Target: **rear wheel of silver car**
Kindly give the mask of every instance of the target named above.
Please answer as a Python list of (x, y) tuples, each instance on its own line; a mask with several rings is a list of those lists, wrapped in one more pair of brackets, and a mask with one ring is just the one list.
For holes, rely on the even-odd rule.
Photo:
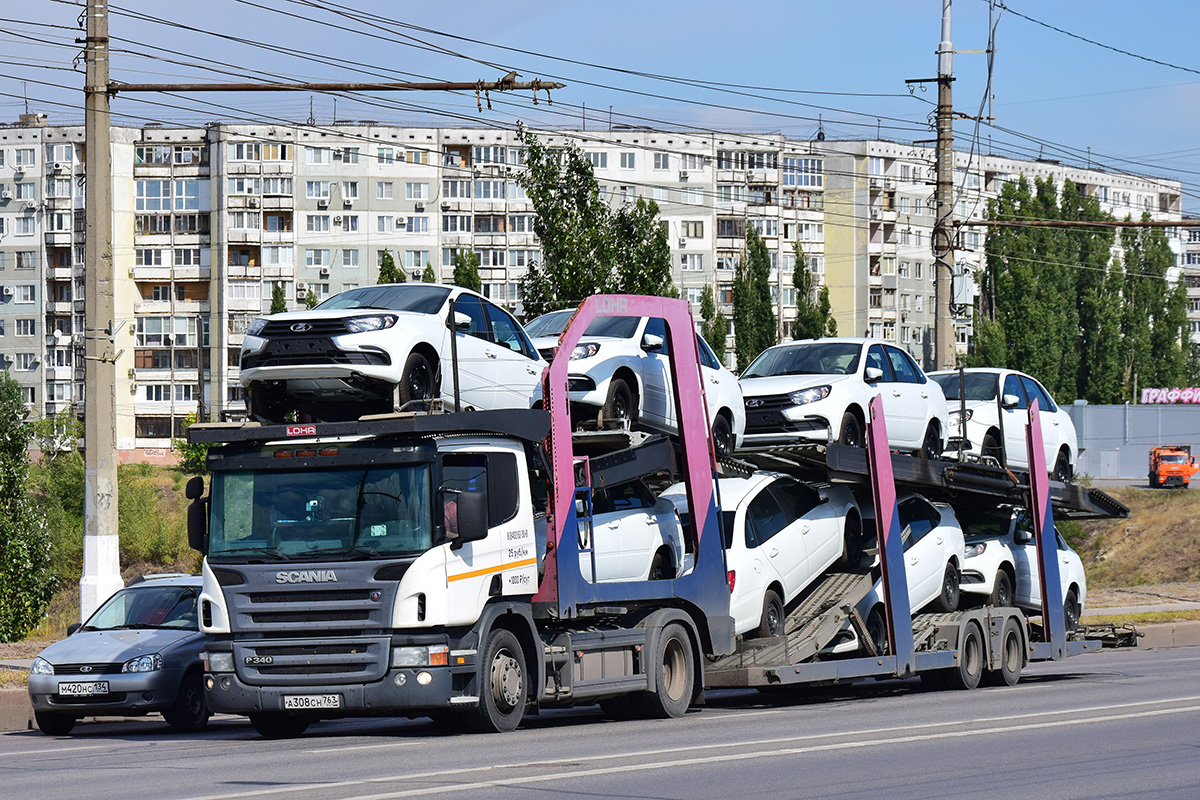
[(54, 736), (64, 736), (71, 732), (77, 721), (75, 717), (55, 712), (45, 712), (37, 711), (35, 715), (35, 720), (38, 727), (44, 734)]
[(713, 422), (712, 431), (712, 442), (717, 459), (732, 455), (734, 448), (734, 439), (732, 430), (728, 419), (722, 415), (718, 415)]
[(628, 385), (623, 379), (615, 378), (610, 383), (607, 398), (600, 412), (599, 422), (601, 427), (606, 427), (614, 424), (621, 427), (631, 424), (636, 420), (636, 413), (633, 402), (633, 395)]
[(401, 381), (398, 387), (399, 400), (402, 407), (412, 404), (426, 404), (433, 399), (435, 387), (435, 378), (434, 371), (427, 357), (421, 353), (414, 350), (406, 359)]
[(954, 562), (949, 562), (946, 567), (943, 580), (942, 590), (932, 603), (936, 611), (948, 613), (956, 611), (959, 605), (960, 587), (960, 576), (958, 568)]
[(311, 718), (279, 712), (260, 712), (249, 714), (249, 720), (255, 731), (265, 738), (276, 739), (292, 738), (304, 734), (311, 722)]
[(769, 589), (765, 592), (762, 615), (759, 627), (753, 632), (753, 638), (769, 638), (783, 636), (785, 628), (785, 617), (783, 603), (778, 593), (773, 590)]
[(930, 459), (935, 459), (940, 458), (943, 450), (942, 443), (937, 423), (931, 421), (927, 427), (920, 454), (923, 458)]
[(207, 707), (200, 672), (192, 672), (185, 676), (182, 682), (174, 704), (170, 709), (164, 712), (164, 719), (174, 729), (185, 732), (194, 732), (203, 729), (207, 724), (210, 715)]
[(847, 446), (856, 447), (863, 447), (865, 443), (862, 426), (858, 418), (852, 412), (846, 412), (843, 417), (841, 425), (841, 434), (839, 438), (839, 443)]

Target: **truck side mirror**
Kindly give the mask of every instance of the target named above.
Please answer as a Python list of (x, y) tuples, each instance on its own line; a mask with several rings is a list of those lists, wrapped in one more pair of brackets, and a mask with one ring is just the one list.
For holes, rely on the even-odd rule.
[(874, 383), (880, 381), (883, 376), (883, 370), (877, 367), (866, 367), (864, 371), (864, 378), (866, 383)]
[(187, 530), (189, 547), (203, 554), (207, 555), (208, 545), (208, 504), (202, 497), (204, 490), (204, 481), (202, 477), (197, 476), (190, 479), (185, 487), (185, 497), (190, 500), (187, 511)]
[[(454, 527), (452, 549), (456, 549), (466, 542), (486, 539), (489, 533), (488, 522), (488, 503), (486, 493), (482, 491), (458, 492), (454, 506), (456, 518)], [(447, 530), (449, 535), (451, 525), (447, 520)]]
[(1019, 404), (1019, 396), (1012, 394), (1002, 394), (1001, 403), (1002, 408), (1007, 409), (1016, 408)]

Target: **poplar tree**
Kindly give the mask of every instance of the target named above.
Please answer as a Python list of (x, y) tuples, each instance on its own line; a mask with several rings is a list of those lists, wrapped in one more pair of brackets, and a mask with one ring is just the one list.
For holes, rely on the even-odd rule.
[(477, 292), (481, 292), (481, 281), (479, 271), (479, 256), (475, 251), (468, 249), (459, 251), (455, 258), (455, 263), (452, 284)]
[(733, 303), (733, 323), (738, 372), (744, 371), (753, 359), (766, 348), (776, 343), (776, 321), (770, 289), (770, 257), (764, 241), (752, 226), (746, 229), (746, 257), (741, 260), (735, 273)]

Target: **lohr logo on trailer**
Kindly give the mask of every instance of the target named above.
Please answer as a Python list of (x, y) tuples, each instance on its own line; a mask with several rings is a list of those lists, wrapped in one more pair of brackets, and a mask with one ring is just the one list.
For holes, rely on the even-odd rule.
[(290, 425), (286, 427), (286, 436), (314, 436), (317, 432), (316, 425)]
[(338, 582), (335, 570), (305, 570), (303, 571), (283, 571), (277, 572), (275, 577), (276, 583), (283, 584)]

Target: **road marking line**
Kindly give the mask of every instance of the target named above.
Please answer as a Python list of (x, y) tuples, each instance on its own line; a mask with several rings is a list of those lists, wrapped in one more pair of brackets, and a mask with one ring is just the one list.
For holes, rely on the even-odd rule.
[[(890, 744), (925, 741), (954, 736), (970, 736), (1076, 725), (1194, 711), (1200, 711), (1200, 705), (1181, 708), (1152, 710), (1084, 719), (1077, 719), (922, 734), (863, 742), (857, 741), (834, 743), (776, 750), (762, 753), (717, 755), (665, 762), (644, 762), (628, 767), (597, 768), (592, 770), (554, 775), (475, 783), (437, 789), (416, 789), (395, 793), (349, 797), (342, 800), (381, 800), (437, 792), (457, 791), (547, 780), (563, 777), (609, 774), (646, 768), (661, 768), (719, 761), (736, 760)], [(573, 756), (572, 761), (592, 761), (626, 759), (691, 751), (707, 751), (737, 747), (749, 747), (807, 740), (835, 738), (910, 729), (922, 729), (1041, 716), (1165, 703), (1200, 700), (1199, 696), (1104, 706), (983, 719), (831, 733), (781, 738), (720, 743), (589, 756)], [(562, 760), (492, 765), (396, 775), (335, 782), (290, 785), (242, 792), (192, 797), (187, 800), (232, 800), (314, 790), (325, 790), (390, 782), (409, 781), (493, 770), (526, 768), (561, 764)]]
[(0, 753), (0, 757), (11, 756), (21, 756), (39, 754), (69, 752), (73, 752), (81, 750), (104, 749), (112, 749), (105, 745), (95, 745), (93, 746), (79, 746), (45, 749), (19, 751)]
[(345, 746), (314, 749), (305, 750), (306, 753), (326, 753), (343, 752), (375, 749), (405, 747), (416, 745), (418, 741), (403, 741), (378, 744)]

